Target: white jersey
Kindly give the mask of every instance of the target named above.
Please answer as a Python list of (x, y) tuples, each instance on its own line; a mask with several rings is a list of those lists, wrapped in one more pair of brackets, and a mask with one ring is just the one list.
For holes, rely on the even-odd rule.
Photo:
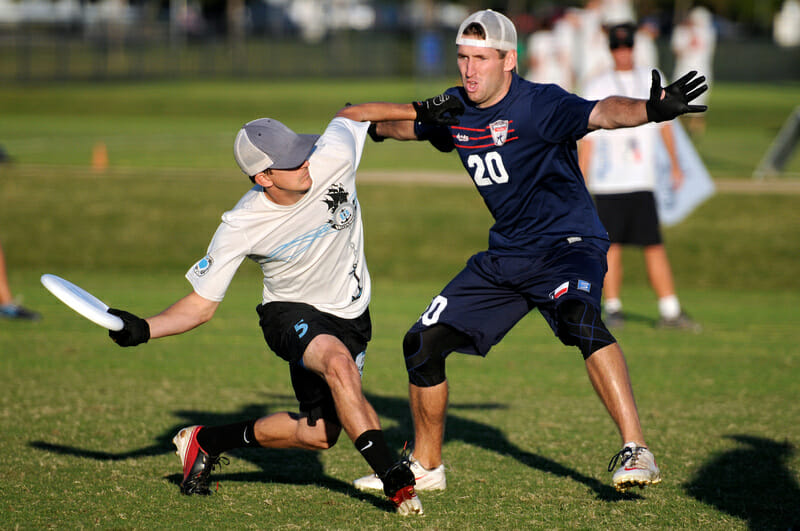
[(261, 186), (255, 186), (243, 196), (233, 209), (225, 213), (204, 257), (188, 270), (186, 277), (200, 296), (213, 301), (221, 301), (234, 275), (246, 256), (259, 264), (263, 272), (263, 303), (281, 301), (306, 303), (324, 312), (348, 319), (356, 318), (366, 310), (370, 300), (371, 284), (365, 260), (362, 219), (355, 186), (356, 173), (362, 154), (369, 122), (356, 122), (341, 117), (333, 119), (317, 141), (309, 162), (309, 171), (313, 185), (301, 200), (290, 206), (278, 205), (268, 199)]
[[(587, 176), (588, 188), (594, 194), (607, 194), (654, 190), (656, 181), (656, 150), (658, 146), (661, 124), (649, 123), (638, 127), (594, 131), (585, 138), (592, 144), (592, 155)], [(610, 71), (594, 79), (587, 85), (584, 98), (591, 100), (598, 100), (611, 95), (619, 95), (648, 100), (651, 81), (651, 68), (637, 68), (631, 71)]]

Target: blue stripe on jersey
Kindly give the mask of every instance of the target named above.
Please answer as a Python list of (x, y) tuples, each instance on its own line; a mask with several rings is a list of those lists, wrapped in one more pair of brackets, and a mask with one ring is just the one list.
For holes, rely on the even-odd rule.
[(541, 254), (572, 236), (579, 236), (604, 248), (609, 244), (607, 234), (600, 221), (578, 165), (576, 141), (588, 132), (588, 118), (596, 102), (585, 100), (555, 85), (531, 83), (514, 74), (510, 90), (503, 100), (488, 108), (480, 109), (471, 104), (461, 87), (451, 87), (446, 93), (462, 100), (466, 108), (458, 126), (438, 127), (416, 124), (415, 131), (419, 139), (429, 141), (442, 151), (455, 148), (495, 220), (490, 232), (489, 249), (504, 254)]

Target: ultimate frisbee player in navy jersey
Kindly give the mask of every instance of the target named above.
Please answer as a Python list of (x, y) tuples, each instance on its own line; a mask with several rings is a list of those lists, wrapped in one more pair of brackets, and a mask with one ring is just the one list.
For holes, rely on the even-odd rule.
[[(485, 356), (525, 314), (537, 308), (562, 343), (580, 348), (593, 386), (620, 431), (623, 447), (609, 462), (609, 471), (617, 467), (611, 481), (619, 491), (660, 482), (660, 471), (644, 439), (623, 352), (602, 321), (600, 303), (609, 242), (579, 168), (576, 141), (593, 130), (637, 126), (652, 121), (665, 121), (687, 112), (702, 112), (706, 107), (688, 104), (707, 89), (694, 71), (664, 89), (655, 70), (649, 100), (612, 96), (599, 101), (587, 101), (554, 85), (530, 83), (516, 75), (516, 31), (511, 20), (496, 12), (487, 9), (470, 15), (460, 26), (456, 41), (462, 86), (451, 88), (438, 97), (408, 105), (408, 120), (376, 123), (369, 128), (372, 139), (427, 140), (443, 152), (455, 149), (496, 221), (490, 230), (488, 249), (471, 257), (463, 270), (437, 295), (404, 337), (403, 350), (410, 383), (409, 392), (416, 438), (411, 462), (419, 490), (446, 488), (445, 473), (441, 455), (448, 393), (444, 359), (453, 351)], [(450, 113), (453, 125), (423, 125), (413, 118), (424, 110)], [(354, 481), (358, 488), (382, 488), (379, 477), (372, 475)]]

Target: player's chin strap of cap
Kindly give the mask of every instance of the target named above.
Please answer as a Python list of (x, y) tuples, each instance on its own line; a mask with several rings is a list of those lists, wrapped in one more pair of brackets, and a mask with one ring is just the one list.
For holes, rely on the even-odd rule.
[(580, 299), (568, 299), (559, 305), (557, 310), (558, 320), (558, 337), (565, 345), (578, 346), (585, 360), (597, 350), (617, 342), (605, 326), (597, 309), (592, 305)]

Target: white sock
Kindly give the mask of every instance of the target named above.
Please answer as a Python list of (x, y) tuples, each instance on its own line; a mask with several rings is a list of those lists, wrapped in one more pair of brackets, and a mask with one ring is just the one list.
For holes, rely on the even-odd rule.
[(622, 309), (622, 304), (620, 298), (611, 298), (605, 300), (604, 307), (606, 313), (619, 313)]
[(670, 295), (659, 299), (658, 302), (659, 312), (664, 319), (676, 319), (680, 314), (681, 309), (679, 301), (676, 295)]

